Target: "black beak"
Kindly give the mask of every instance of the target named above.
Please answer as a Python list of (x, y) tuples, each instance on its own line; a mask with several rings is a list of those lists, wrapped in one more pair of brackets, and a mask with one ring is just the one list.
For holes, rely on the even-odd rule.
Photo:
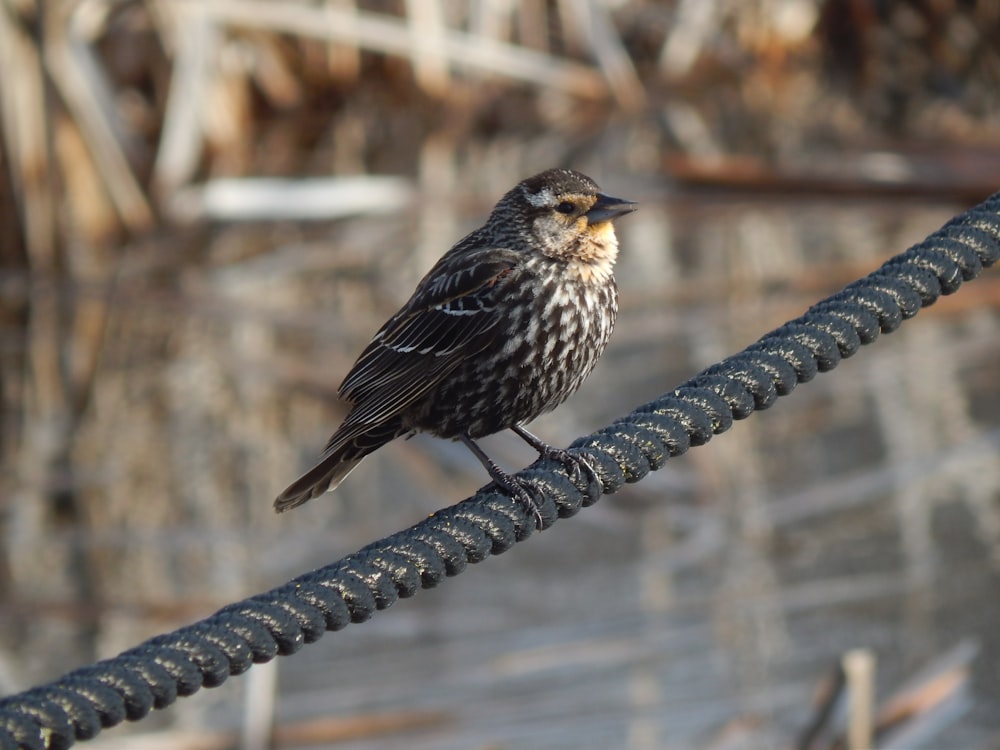
[(597, 193), (597, 200), (591, 208), (585, 215), (589, 225), (593, 225), (608, 221), (637, 210), (635, 202), (609, 196), (602, 193)]

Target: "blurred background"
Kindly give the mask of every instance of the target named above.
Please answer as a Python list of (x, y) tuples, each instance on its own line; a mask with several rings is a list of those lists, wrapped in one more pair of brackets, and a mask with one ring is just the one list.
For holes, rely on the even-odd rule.
[[(390, 445), (371, 457), (333, 494), (277, 518), (272, 497), (314, 459), (343, 414), (335, 390), (357, 354), (439, 255), (483, 220), (497, 198), (522, 178), (554, 165), (577, 168), (641, 209), (619, 222), (622, 311), (609, 351), (580, 393), (532, 429), (557, 446), (598, 428), (752, 342), (1000, 188), (1000, 3), (990, 0), (370, 0), (0, 0), (0, 693), (16, 692), (122, 650), (357, 549), (473, 492), (487, 477), (464, 447), (423, 437)], [(853, 648), (872, 661), (880, 747), (1000, 748), (1000, 503), (1000, 279), (991, 271), (886, 339), (726, 434), (576, 517), (373, 619), (95, 740), (97, 748), (840, 748), (837, 728), (808, 735), (840, 659)], [(504, 465), (516, 469), (534, 458), (516, 438), (497, 435), (484, 445)]]

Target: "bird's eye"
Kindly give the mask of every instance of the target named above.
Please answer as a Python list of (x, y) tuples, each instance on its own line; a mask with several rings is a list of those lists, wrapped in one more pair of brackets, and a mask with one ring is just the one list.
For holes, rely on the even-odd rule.
[(556, 206), (556, 211), (563, 214), (572, 214), (576, 209), (576, 205), (568, 201), (564, 201)]

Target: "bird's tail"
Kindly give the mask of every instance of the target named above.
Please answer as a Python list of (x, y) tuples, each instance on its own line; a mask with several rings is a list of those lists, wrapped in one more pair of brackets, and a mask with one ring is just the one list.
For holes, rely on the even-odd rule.
[(318, 463), (297, 479), (278, 496), (274, 502), (275, 511), (280, 513), (299, 506), (329, 490), (335, 489), (352, 470), (370, 453), (406, 432), (398, 419), (388, 423), (377, 425), (358, 425), (344, 424), (331, 438)]

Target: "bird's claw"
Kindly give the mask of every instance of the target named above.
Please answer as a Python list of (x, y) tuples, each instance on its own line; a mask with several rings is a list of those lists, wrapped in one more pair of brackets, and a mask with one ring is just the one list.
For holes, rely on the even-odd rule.
[(586, 475), (587, 496), (593, 502), (600, 497), (603, 487), (598, 474), (584, 456), (572, 453), (567, 450), (558, 448), (553, 448), (542, 454), (547, 458), (557, 461), (565, 467), (573, 484), (579, 487), (584, 474)]
[(538, 489), (526, 481), (519, 480), (510, 475), (506, 475), (505, 481), (494, 479), (496, 484), (511, 494), (524, 508), (527, 513), (534, 517), (536, 528), (540, 531), (544, 529), (544, 517), (541, 511), (541, 507), (544, 502), (544, 497)]
[(513, 488), (510, 488), (516, 499), (524, 506), (525, 510), (533, 516), (535, 520), (536, 529), (540, 531), (544, 529), (544, 518), (541, 512), (541, 506), (544, 501), (544, 497), (540, 501), (531, 495), (534, 492), (539, 494), (537, 489), (531, 485), (522, 484), (515, 479)]

